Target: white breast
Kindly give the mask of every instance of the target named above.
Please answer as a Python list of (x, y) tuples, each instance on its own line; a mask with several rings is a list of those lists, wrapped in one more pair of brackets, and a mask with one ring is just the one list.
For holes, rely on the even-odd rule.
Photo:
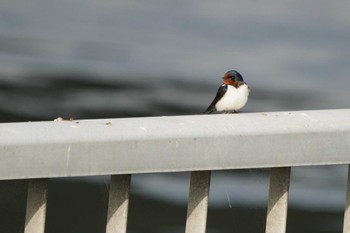
[(215, 106), (217, 111), (222, 112), (230, 112), (237, 111), (244, 107), (248, 99), (249, 92), (249, 88), (245, 83), (237, 88), (231, 85), (228, 85), (228, 88), (226, 92), (220, 101), (219, 100)]

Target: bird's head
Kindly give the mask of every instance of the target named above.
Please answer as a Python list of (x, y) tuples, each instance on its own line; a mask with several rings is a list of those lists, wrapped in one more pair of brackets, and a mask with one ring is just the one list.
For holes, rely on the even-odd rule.
[(229, 70), (231, 71), (226, 72), (223, 77), (224, 83), (224, 84), (231, 85), (235, 86), (236, 87), (240, 86), (243, 82), (244, 83), (242, 75), (237, 71), (233, 70)]

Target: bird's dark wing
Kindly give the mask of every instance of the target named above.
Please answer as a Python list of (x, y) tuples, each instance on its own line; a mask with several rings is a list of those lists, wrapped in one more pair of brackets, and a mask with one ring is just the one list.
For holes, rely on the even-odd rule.
[(219, 100), (223, 97), (227, 90), (227, 85), (222, 85), (218, 90), (215, 98), (210, 105), (206, 110), (204, 113), (207, 114), (209, 114), (215, 111), (216, 111), (215, 105), (216, 105)]

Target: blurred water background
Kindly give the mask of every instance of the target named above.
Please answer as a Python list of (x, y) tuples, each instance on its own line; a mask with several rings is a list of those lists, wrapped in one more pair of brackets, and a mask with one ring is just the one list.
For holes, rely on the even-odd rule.
[[(78, 119), (200, 114), (212, 100), (221, 82), (220, 78), (226, 70), (237, 69), (251, 87), (251, 95), (244, 112), (278, 111), (349, 108), (350, 40), (350, 2), (317, 0), (259, 1), (178, 1), (162, 0), (137, 1), (25, 0), (5, 0), (0, 2), (0, 122), (53, 120), (58, 117)], [(346, 166), (326, 166), (319, 168), (293, 168), (292, 173), (288, 232), (341, 232), (345, 196)], [(243, 170), (214, 172), (211, 185), (208, 232), (264, 232), (268, 184), (268, 170)], [(184, 232), (189, 173), (137, 175), (133, 177), (129, 224), (129, 232)], [(108, 177), (90, 177), (86, 178), (53, 179), (50, 183), (47, 232), (97, 233), (104, 231), (108, 193)], [(26, 181), (0, 181), (0, 232), (19, 232), (23, 231)]]

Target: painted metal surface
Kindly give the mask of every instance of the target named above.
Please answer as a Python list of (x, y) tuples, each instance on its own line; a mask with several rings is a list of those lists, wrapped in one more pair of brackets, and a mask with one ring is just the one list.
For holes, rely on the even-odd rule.
[(251, 113), (140, 118), (89, 120), (0, 124), (0, 179), (13, 179), (74, 176), (163, 172), (252, 168), (298, 166), (305, 165), (350, 164), (350, 109), (342, 110), (332, 110), (285, 112)]
[(270, 178), (269, 197), (267, 214), (266, 225), (266, 229), (265, 233), (285, 233), (286, 231), (287, 218), (288, 202), (289, 191), (290, 177), (290, 172), (291, 168), (289, 166), (285, 168), (272, 168), (271, 171)]
[(127, 233), (127, 220), (128, 216), (129, 196), (131, 175), (112, 175), (111, 178), (109, 194), (109, 202), (108, 207), (107, 222), (106, 233)]
[(205, 233), (206, 231), (207, 216), (208, 208), (209, 193), (211, 172), (209, 171), (196, 171), (191, 173), (190, 188), (189, 193), (187, 215), (186, 228), (185, 233)]
[(45, 229), (46, 212), (47, 206), (48, 179), (37, 179), (33, 180), (29, 180), (28, 187), (27, 204), (25, 222), (25, 228), (24, 233), (44, 233)]
[(345, 207), (344, 216), (343, 233), (350, 233), (350, 164), (348, 167), (347, 190), (346, 188), (346, 198)]

